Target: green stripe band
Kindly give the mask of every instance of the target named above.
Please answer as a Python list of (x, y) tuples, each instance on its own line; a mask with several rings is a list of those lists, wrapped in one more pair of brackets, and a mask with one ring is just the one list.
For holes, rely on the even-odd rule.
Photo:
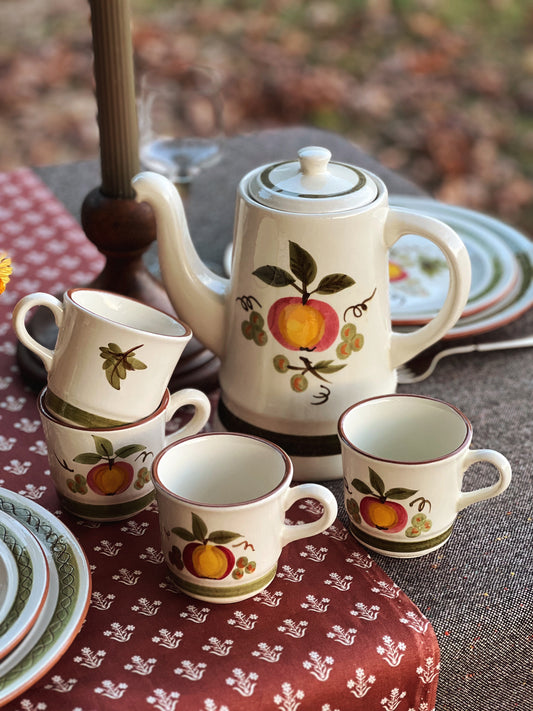
[(223, 581), (214, 581), (217, 585), (213, 587), (205, 585), (197, 584), (177, 576), (174, 572), (170, 571), (171, 576), (179, 588), (188, 593), (206, 598), (217, 599), (240, 597), (244, 595), (248, 596), (263, 589), (274, 579), (277, 569), (277, 564), (264, 575), (247, 583), (239, 585), (226, 586)]
[(290, 456), (330, 456), (339, 455), (341, 451), (338, 435), (310, 436), (284, 434), (268, 430), (252, 425), (233, 414), (226, 406), (221, 397), (218, 406), (218, 414), (221, 424), (229, 431), (253, 435), (270, 441), (278, 445)]
[(354, 526), (350, 520), (349, 525), (349, 529), (353, 536), (365, 544), (384, 551), (398, 553), (411, 553), (424, 551), (435, 548), (445, 542), (451, 536), (453, 525), (437, 537), (412, 540), (403, 542), (396, 540), (387, 540), (373, 536)]
[[(109, 520), (128, 517), (137, 513), (144, 509), (152, 502), (155, 497), (155, 489), (152, 488), (149, 493), (136, 499), (114, 504), (90, 504), (74, 500), (62, 494), (58, 494), (61, 505), (68, 511), (80, 517), (95, 520)], [(108, 500), (103, 496), (103, 501)]]
[(105, 428), (118, 427), (128, 423), (120, 421), (106, 418), (86, 411), (68, 403), (63, 400), (49, 389), (48, 387), (45, 394), (45, 404), (47, 409), (54, 415), (56, 415), (85, 428)]
[(366, 184), (367, 180), (365, 174), (355, 167), (345, 164), (340, 164), (345, 168), (353, 172), (357, 177), (356, 183), (345, 190), (324, 195), (323, 193), (302, 193), (287, 189), (285, 187), (281, 189), (271, 180), (270, 175), (273, 171), (281, 166), (291, 163), (293, 161), (284, 161), (267, 167), (261, 174), (260, 179), (265, 186), (271, 190), (282, 194), (286, 196), (290, 196), (300, 198), (318, 199), (340, 197), (354, 193), (360, 190)]

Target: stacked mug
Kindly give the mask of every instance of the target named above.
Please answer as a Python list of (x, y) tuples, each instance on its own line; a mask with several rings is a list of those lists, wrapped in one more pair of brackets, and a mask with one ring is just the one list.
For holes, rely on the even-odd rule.
[[(169, 381), (183, 351), (192, 336), (191, 329), (174, 317), (131, 298), (92, 288), (73, 288), (65, 293), (62, 301), (47, 293), (33, 293), (22, 298), (15, 307), (13, 314), (14, 329), (20, 342), (41, 359), (47, 372), (47, 383), (37, 399), (46, 442), (51, 475), (63, 508), (81, 518), (98, 521), (114, 521), (128, 518), (147, 507), (156, 496), (151, 476), (152, 461), (160, 451), (181, 438), (198, 433), (205, 426), (210, 414), (210, 403), (206, 395), (197, 389), (187, 388), (171, 393), (168, 388)], [(53, 351), (36, 341), (26, 328), (26, 316), (31, 309), (41, 306), (51, 310), (58, 328), (57, 340)], [(167, 435), (167, 425), (179, 408), (191, 406), (194, 414), (177, 430)]]

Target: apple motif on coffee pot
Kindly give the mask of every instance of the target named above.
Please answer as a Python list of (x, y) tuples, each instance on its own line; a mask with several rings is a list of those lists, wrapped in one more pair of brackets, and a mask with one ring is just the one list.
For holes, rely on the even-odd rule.
[(314, 294), (331, 295), (355, 284), (354, 280), (348, 275), (340, 273), (329, 274), (321, 278), (315, 288), (310, 288), (317, 275), (317, 265), (312, 255), (294, 241), (289, 241), (290, 271), (274, 265), (264, 265), (254, 270), (253, 274), (267, 284), (276, 288), (291, 287), (301, 295), (280, 298), (273, 303), (269, 310), (267, 321), (270, 330), (277, 341), (289, 350), (324, 351), (332, 345), (339, 333), (339, 321), (336, 311), (323, 300), (310, 297)]

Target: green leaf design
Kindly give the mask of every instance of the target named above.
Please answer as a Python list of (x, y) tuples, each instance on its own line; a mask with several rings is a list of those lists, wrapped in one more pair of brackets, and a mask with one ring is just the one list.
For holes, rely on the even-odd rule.
[(125, 379), (126, 377), (126, 368), (123, 360), (116, 365), (116, 372), (119, 378), (121, 379)]
[(290, 266), (293, 274), (299, 279), (300, 279), (305, 287), (315, 279), (317, 271), (317, 266), (315, 261), (309, 253), (299, 245), (293, 241), (289, 241)]
[(316, 364), (315, 369), (321, 371), (319, 372), (329, 374), (337, 372), (347, 366), (345, 365), (347, 364), (337, 364), (336, 365), (332, 365), (322, 366), (320, 367)]
[(92, 435), (95, 445), (96, 452), (99, 454), (100, 458), (110, 459), (114, 453), (113, 446), (111, 441), (103, 437), (95, 435)]
[(195, 541), (196, 539), (193, 533), (181, 527), (172, 527), (172, 532), (181, 538), (189, 542)]
[(419, 262), (419, 266), (423, 272), (429, 275), (427, 276), (432, 276), (447, 268), (447, 265), (445, 261), (439, 258), (422, 257), (418, 260)]
[(335, 273), (326, 276), (321, 279), (317, 288), (316, 292), (324, 295), (336, 293), (355, 284), (355, 281), (347, 275), (339, 273)]
[(385, 492), (384, 496), (389, 499), (398, 500), (402, 500), (407, 499), (416, 494), (418, 490), (414, 490), (403, 488), (393, 488)]
[(325, 360), (319, 361), (312, 366), (312, 370), (327, 374), (334, 373), (338, 371), (346, 366), (346, 364), (332, 364), (335, 362), (331, 359), (329, 360)]
[(144, 363), (138, 359), (133, 357), (133, 355), (129, 357), (127, 361), (128, 369), (135, 370), (142, 370), (147, 368), (148, 366)]
[(202, 541), (206, 540), (208, 534), (208, 530), (206, 525), (200, 517), (196, 514), (192, 512), (192, 531), (194, 535), (196, 540)]
[(126, 458), (137, 452), (142, 451), (146, 449), (146, 445), (134, 444), (130, 444), (132, 445), (127, 445), (119, 448), (115, 453), (116, 457)]
[(351, 481), (352, 485), (356, 490), (365, 495), (371, 495), (374, 493), (365, 482), (356, 478)]
[(288, 272), (278, 267), (271, 265), (266, 265), (253, 271), (252, 273), (270, 286), (279, 287), (287, 286), (292, 284), (295, 282), (295, 278)]
[(136, 349), (141, 348), (143, 344), (135, 346), (124, 352), (118, 344), (111, 342), (105, 347), (99, 346), (100, 355), (104, 360), (102, 367), (104, 369), (107, 380), (114, 389), (120, 390), (120, 382), (126, 378), (127, 372), (146, 369), (148, 366), (137, 358), (134, 357)]
[(118, 374), (115, 369), (108, 369), (106, 372), (106, 377), (111, 386), (118, 391), (120, 388), (120, 379)]
[(242, 534), (235, 533), (230, 531), (219, 530), (211, 533), (207, 538), (207, 540), (220, 545), (228, 543), (242, 536)]
[(78, 463), (92, 465), (97, 464), (103, 458), (99, 454), (93, 453), (83, 453), (74, 457), (73, 461)]
[(355, 499), (350, 498), (346, 502), (346, 506), (347, 512), (350, 518), (356, 523), (361, 523), (361, 519), (359, 506)]
[(320, 370), (329, 366), (333, 363), (333, 359), (329, 359), (331, 360), (326, 360), (318, 361), (315, 365), (314, 363), (314, 368)]
[(369, 474), (371, 486), (377, 491), (380, 497), (385, 497), (385, 486), (383, 481), (379, 475), (375, 471), (369, 467)]

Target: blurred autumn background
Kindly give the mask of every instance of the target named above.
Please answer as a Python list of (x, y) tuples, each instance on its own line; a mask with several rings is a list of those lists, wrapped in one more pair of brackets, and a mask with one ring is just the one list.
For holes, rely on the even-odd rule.
[[(494, 214), (533, 235), (533, 4), (528, 0), (273, 0), (130, 0), (137, 75), (152, 67), (179, 68), (190, 61), (216, 67), (223, 79), (225, 128), (228, 134), (281, 125), (307, 124), (335, 131), (354, 141), (386, 165), (406, 175), (440, 199)], [(0, 171), (26, 165), (54, 164), (99, 156), (93, 84), (89, 0), (2, 0), (0, 4)]]

